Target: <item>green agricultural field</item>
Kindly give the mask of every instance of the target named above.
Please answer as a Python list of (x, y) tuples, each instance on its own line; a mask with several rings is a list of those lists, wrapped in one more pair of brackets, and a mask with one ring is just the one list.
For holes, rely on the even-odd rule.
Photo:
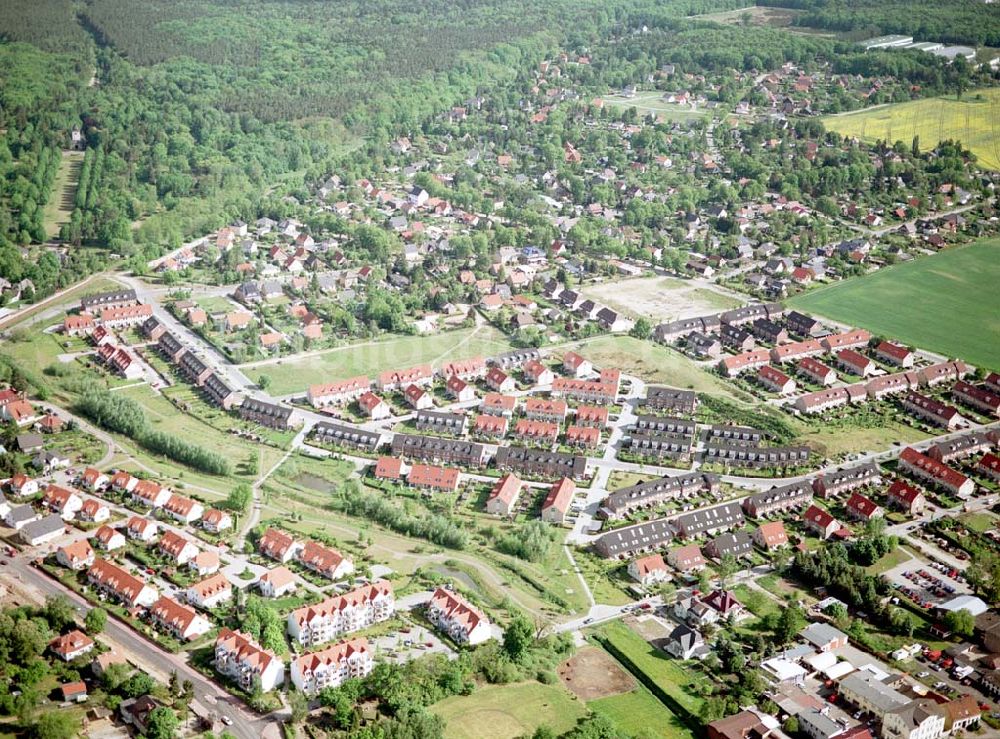
[(914, 136), (919, 136), (922, 148), (930, 148), (940, 141), (948, 139), (959, 140), (977, 156), (982, 167), (1000, 170), (1000, 88), (968, 91), (960, 101), (954, 97), (939, 97), (875, 107), (860, 111), (826, 117), (822, 121), (827, 128), (847, 136), (854, 136), (870, 142), (880, 139), (892, 142), (900, 141), (909, 146)]
[(997, 309), (996, 285), (1000, 285), (1000, 239), (993, 238), (881, 270), (871, 275), (826, 286), (794, 298), (789, 302), (792, 308), (865, 328), (916, 346), (966, 360), (978, 366), (1000, 369), (1000, 313)]
[(423, 363), (437, 364), (446, 361), (477, 356), (488, 356), (510, 350), (512, 346), (503, 334), (490, 326), (484, 325), (477, 328), (446, 332), (429, 336), (410, 336), (348, 346), (317, 354), (297, 358), (291, 357), (276, 362), (264, 361), (244, 366), (246, 373), (256, 382), (262, 374), (269, 376), (272, 382), (268, 389), (274, 396), (303, 391), (311, 384), (333, 381), (361, 374), (373, 376), (382, 371), (395, 368), (404, 368)]
[(675, 719), (671, 721), (665, 720), (669, 715), (663, 705), (645, 687), (641, 685), (629, 692), (594, 700), (587, 703), (588, 708), (612, 721), (618, 728), (635, 736), (658, 737), (665, 739), (691, 739), (693, 735), (691, 730)]
[(572, 729), (587, 712), (586, 706), (561, 686), (549, 686), (532, 682), (500, 686), (491, 686), (478, 689), (471, 696), (453, 696), (432, 706), (430, 710), (448, 722), (443, 736), (447, 739), (511, 739), (515, 737), (531, 735), (538, 727), (545, 725), (560, 735)]

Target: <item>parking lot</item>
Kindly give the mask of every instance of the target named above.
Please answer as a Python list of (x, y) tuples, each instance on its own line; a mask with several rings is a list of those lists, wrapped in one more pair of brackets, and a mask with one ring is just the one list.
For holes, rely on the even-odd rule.
[(913, 559), (886, 573), (899, 598), (906, 598), (919, 607), (929, 610), (960, 595), (967, 594), (970, 590), (962, 573), (956, 569), (944, 564), (932, 562), (925, 565), (919, 560)]
[(397, 663), (402, 663), (421, 656), (432, 653), (440, 653), (451, 659), (457, 657), (457, 652), (447, 645), (431, 630), (421, 626), (413, 625), (407, 625), (397, 631), (372, 639), (377, 653), (387, 661)]

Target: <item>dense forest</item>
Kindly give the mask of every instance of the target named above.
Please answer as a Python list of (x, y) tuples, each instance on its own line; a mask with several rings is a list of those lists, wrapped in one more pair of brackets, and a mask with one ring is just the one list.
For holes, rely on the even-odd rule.
[[(554, 0), (545, 4), (518, 0), (441, 0), (415, 5), (393, 0), (370, 2), (295, 0), (195, 0), (181, 4), (160, 0), (139, 4), (119, 0), (9, 0), (0, 9), (0, 278), (32, 281), (23, 294), (39, 298), (105, 266), (117, 254), (137, 267), (153, 256), (233, 220), (282, 211), (281, 197), (334, 170), (365, 176), (385, 161), (390, 140), (433, 126), (436, 113), (480, 95), (502, 99), (509, 111), (515, 109), (529, 70), (560, 48), (593, 53), (595, 63), (577, 70), (580, 85), (595, 89), (640, 81), (669, 61), (686, 71), (767, 69), (783, 62), (833, 58), (840, 72), (895, 76), (920, 87), (924, 95), (948, 90), (953, 75), (939, 58), (915, 52), (862, 53), (855, 45), (768, 29), (718, 26), (688, 16), (746, 6), (745, 0)], [(79, 131), (83, 160), (71, 214), (58, 235), (70, 248), (60, 256), (24, 251), (46, 240), (45, 211), (72, 131)], [(471, 177), (466, 184), (460, 177), (454, 203), (475, 209), (482, 196)], [(809, 13), (835, 7), (816, 2)]]
[(759, 5), (800, 9), (804, 11), (796, 20), (797, 25), (850, 33), (857, 40), (892, 33), (912, 35), (917, 40), (955, 43), (971, 45), (1000, 46), (1000, 12), (995, 5), (979, 0), (950, 0), (946, 2), (894, 0), (873, 3), (868, 0), (760, 0)]
[[(287, 191), (329, 171), (335, 159), (366, 141), (383, 146), (397, 134), (415, 129), (440, 110), (511, 81), (519, 71), (533, 67), (559, 44), (584, 46), (634, 22), (651, 0), (559, 0), (542, 4), (516, 0), (472, 0), (410, 4), (395, 0), (368, 2), (205, 0), (189, 3), (49, 0), (12, 0), (0, 6), (0, 190), (0, 278), (32, 281), (37, 298), (104, 266), (110, 253), (134, 258), (134, 264), (238, 217), (254, 217)], [(86, 152), (71, 218), (59, 234), (72, 248), (55, 270), (21, 250), (45, 240), (44, 208), (51, 195), (61, 155), (78, 129)], [(741, 6), (737, 0), (690, 0), (663, 5), (675, 16)]]

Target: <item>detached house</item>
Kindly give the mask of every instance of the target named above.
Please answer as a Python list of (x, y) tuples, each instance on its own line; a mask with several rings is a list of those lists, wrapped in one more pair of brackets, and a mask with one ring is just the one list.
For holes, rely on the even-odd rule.
[(485, 506), (486, 511), (491, 514), (507, 516), (511, 515), (523, 488), (523, 483), (515, 474), (507, 473), (494, 486), (487, 499)]
[(274, 528), (270, 528), (265, 531), (258, 544), (258, 550), (265, 556), (283, 563), (287, 563), (297, 556), (302, 547), (301, 543), (295, 541), (291, 535)]
[(889, 505), (902, 510), (913, 516), (919, 516), (923, 511), (926, 504), (926, 499), (920, 489), (904, 480), (896, 479), (887, 491)]
[(830, 538), (836, 532), (840, 530), (841, 525), (831, 514), (815, 505), (811, 505), (805, 514), (803, 519), (807, 529), (815, 533), (820, 539), (825, 540)]
[(858, 492), (853, 492), (847, 501), (846, 505), (846, 509), (849, 516), (857, 520), (868, 521), (883, 514), (882, 509), (870, 499)]
[(96, 542), (98, 547), (106, 551), (114, 551), (125, 546), (126, 542), (125, 536), (121, 532), (106, 525), (102, 525), (95, 532), (93, 537)]
[(73, 543), (58, 548), (56, 558), (61, 566), (74, 570), (81, 570), (89, 568), (93, 564), (95, 557), (94, 551), (86, 539), (82, 539)]
[(232, 586), (224, 574), (220, 572), (190, 586), (184, 591), (186, 600), (193, 605), (206, 610), (212, 609), (232, 599)]
[(309, 569), (331, 580), (339, 580), (354, 571), (353, 563), (336, 550), (313, 541), (307, 541), (298, 556), (299, 561)]
[(172, 494), (163, 506), (163, 510), (173, 519), (186, 524), (190, 524), (198, 520), (202, 517), (204, 510), (204, 506), (199, 502), (187, 497), (176, 494)]
[(636, 559), (629, 563), (627, 570), (630, 577), (645, 586), (649, 586), (669, 579), (670, 573), (661, 554), (654, 554)]

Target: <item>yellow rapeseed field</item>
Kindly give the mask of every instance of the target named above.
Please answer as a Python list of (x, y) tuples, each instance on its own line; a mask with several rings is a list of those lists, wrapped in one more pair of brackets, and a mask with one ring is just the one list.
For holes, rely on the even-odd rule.
[(977, 156), (981, 167), (991, 169), (1000, 169), (1000, 88), (967, 91), (960, 101), (953, 96), (934, 98), (882, 106), (860, 111), (826, 117), (823, 121), (827, 128), (847, 136), (855, 136), (869, 142), (879, 139), (904, 142), (908, 147), (914, 136), (919, 136), (922, 150), (931, 147), (940, 141), (948, 139), (959, 140)]

